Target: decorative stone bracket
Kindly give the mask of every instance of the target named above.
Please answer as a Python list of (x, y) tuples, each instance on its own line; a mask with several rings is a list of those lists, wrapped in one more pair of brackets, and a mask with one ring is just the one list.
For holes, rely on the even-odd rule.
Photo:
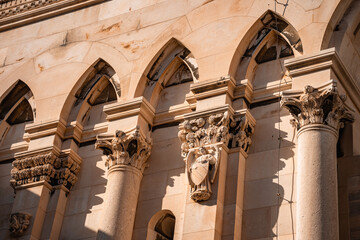
[(21, 236), (26, 231), (30, 224), (31, 216), (29, 213), (12, 213), (10, 219), (10, 232), (16, 236)]
[[(321, 87), (315, 88), (309, 85), (305, 86), (303, 94), (297, 94), (293, 92), (283, 92), (282, 96), (281, 105), (289, 110), (289, 111), (294, 118), (291, 123), (299, 129), (304, 126), (310, 124), (324, 124), (332, 127), (337, 130), (342, 127), (344, 121), (353, 121), (353, 117), (350, 108), (345, 105), (346, 96), (338, 94), (337, 84), (333, 80)], [(325, 88), (323, 86), (328, 86), (330, 83), (331, 87)]]
[(222, 143), (231, 148), (241, 147), (246, 152), (248, 152), (251, 141), (251, 137), (254, 131), (254, 121), (250, 121), (246, 114), (235, 117), (228, 111), (223, 113), (213, 114), (206, 118), (202, 117), (190, 120), (186, 120), (180, 124), (178, 136), (182, 142), (181, 151), (182, 157), (186, 157), (190, 149), (201, 147), (211, 144)]
[(14, 160), (12, 164), (13, 167), (11, 171), (11, 175), (12, 179), (10, 181), (11, 185), (15, 188), (22, 185), (41, 181), (45, 181), (52, 185), (52, 186), (61, 185), (65, 186), (68, 190), (76, 183), (77, 179), (77, 175), (80, 170), (80, 163), (76, 161), (72, 158), (67, 155), (65, 156), (57, 156), (50, 152), (48, 153), (35, 155), (35, 156), (26, 157)]
[(149, 137), (144, 137), (140, 132), (139, 127), (136, 127), (135, 131), (127, 134), (120, 130), (116, 131), (115, 135), (98, 135), (95, 147), (102, 150), (107, 157), (105, 165), (110, 169), (112, 167), (118, 165), (129, 165), (135, 167), (143, 172), (146, 166), (147, 160), (151, 153), (152, 142)]
[(254, 131), (255, 122), (251, 117), (251, 121), (249, 113), (234, 117), (231, 110), (225, 112), (213, 114), (206, 117), (200, 117), (189, 120), (185, 120), (179, 127), (180, 130), (178, 136), (182, 142), (181, 149), (181, 154), (186, 164), (188, 180), (191, 187), (190, 196), (194, 201), (204, 201), (209, 199), (212, 193), (210, 184), (214, 182), (220, 161), (221, 144), (230, 148), (234, 148), (238, 147), (247, 154), (251, 141), (251, 137)]

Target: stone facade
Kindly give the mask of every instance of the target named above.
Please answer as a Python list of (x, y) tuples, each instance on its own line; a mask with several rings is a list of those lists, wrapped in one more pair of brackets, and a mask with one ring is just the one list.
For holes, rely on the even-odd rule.
[(258, 0), (115, 0), (111, 1), (95, 0), (0, 0), (0, 239), (65, 239), (178, 240), (211, 239), (235, 240), (292, 239), (356, 239), (359, 235), (360, 143), (359, 113), (360, 105), (360, 2), (356, 0), (292, 0), (288, 1)]

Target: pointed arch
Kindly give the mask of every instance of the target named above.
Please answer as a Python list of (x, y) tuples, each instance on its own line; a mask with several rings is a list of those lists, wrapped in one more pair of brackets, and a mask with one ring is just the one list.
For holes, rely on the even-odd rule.
[(153, 106), (157, 105), (159, 93), (164, 88), (178, 84), (192, 81), (196, 81), (199, 77), (198, 68), (196, 60), (190, 50), (185, 47), (181, 42), (174, 38), (171, 38), (156, 54), (148, 65), (141, 77), (135, 93), (135, 97), (144, 96)]
[[(27, 84), (20, 80), (18, 80), (1, 96), (0, 101), (0, 145), (2, 145), (10, 129), (14, 126), (19, 124), (23, 131), (25, 126), (23, 123), (34, 122), (36, 108), (35, 107), (35, 103), (32, 91), (30, 89)], [(15, 139), (9, 141), (9, 143), (15, 141)]]
[(35, 103), (32, 92), (26, 83), (20, 80), (18, 80), (6, 91), (0, 99), (0, 122), (7, 121), (11, 125), (24, 122), (33, 121), (35, 116)]
[(321, 50), (326, 49), (332, 47), (336, 47), (336, 45), (340, 45), (341, 41), (343, 38), (345, 33), (348, 32), (355, 35), (359, 34), (360, 24), (360, 8), (359, 6), (360, 2), (356, 0), (344, 0), (339, 3), (333, 13), (328, 23), (322, 42), (321, 46)]
[[(258, 19), (248, 31), (243, 38), (238, 46), (231, 62), (229, 71), (229, 75), (236, 76), (238, 69), (239, 65), (247, 62), (243, 68), (247, 69), (250, 63), (250, 59), (252, 59), (256, 57), (258, 53), (265, 53), (260, 51), (269, 40), (276, 38), (283, 42), (284, 48), (277, 51), (278, 57), (282, 57), (280, 52), (283, 50), (290, 52), (290, 49), (294, 56), (300, 55), (303, 53), (303, 49), (302, 42), (300, 36), (297, 31), (286, 19), (274, 12), (270, 10), (268, 10)], [(271, 48), (268, 45), (267, 49)]]
[[(62, 121), (67, 123), (67, 127), (70, 127), (73, 131), (70, 131), (70, 135), (74, 134), (75, 129), (82, 131), (86, 117), (89, 113), (91, 108), (97, 105), (103, 104), (107, 102), (118, 101), (121, 96), (121, 88), (119, 79), (115, 71), (108, 63), (101, 59), (98, 59), (95, 63), (90, 66), (76, 83), (65, 102), (65, 103), (61, 112), (61, 117)], [(79, 142), (81, 137), (78, 133), (75, 137)]]

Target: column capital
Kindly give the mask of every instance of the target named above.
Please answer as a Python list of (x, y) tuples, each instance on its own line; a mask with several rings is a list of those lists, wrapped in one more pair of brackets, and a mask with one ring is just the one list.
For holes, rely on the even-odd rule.
[(21, 187), (31, 186), (32, 184), (43, 181), (46, 182), (52, 186), (63, 186), (70, 190), (77, 180), (77, 175), (80, 170), (81, 159), (76, 153), (66, 154), (55, 153), (52, 151), (47, 151), (45, 152), (31, 152), (16, 157), (12, 164), (11, 178), (10, 182), (14, 189)]
[(248, 152), (251, 141), (251, 137), (254, 131), (255, 124), (255, 120), (247, 110), (245, 110), (238, 112), (234, 112), (232, 108), (228, 106), (228, 108), (223, 108), (218, 111), (211, 112), (207, 111), (205, 113), (193, 114), (189, 115), (179, 126), (179, 131), (178, 136), (182, 142), (181, 151), (182, 157), (186, 157), (190, 149), (202, 147), (210, 145), (223, 143), (227, 148), (236, 148), (240, 147), (241, 151)]
[(107, 157), (105, 164), (109, 170), (112, 166), (120, 165), (129, 165), (138, 169), (143, 172), (146, 166), (147, 160), (151, 153), (152, 142), (150, 138), (143, 135), (140, 130), (137, 126), (134, 131), (126, 132), (119, 130), (116, 131), (115, 134), (109, 135), (98, 135), (95, 145), (95, 148), (102, 150)]
[(334, 128), (337, 130), (341, 127), (344, 121), (353, 121), (353, 116), (351, 113), (352, 110), (345, 104), (346, 96), (339, 94), (337, 87), (336, 82), (332, 80), (321, 87), (315, 88), (309, 85), (305, 86), (303, 93), (301, 95), (297, 92), (287, 91), (282, 93), (281, 105), (287, 109), (294, 118), (291, 123), (298, 128), (297, 129), (310, 124), (323, 124)]
[(233, 109), (229, 106), (223, 107), (192, 114), (185, 117), (184, 122), (180, 124), (178, 136), (182, 142), (181, 149), (181, 155), (184, 159), (189, 183), (191, 187), (190, 196), (196, 202), (209, 200), (212, 194), (211, 184), (214, 183), (221, 160), (221, 153), (222, 149), (234, 148), (238, 148), (245, 156), (251, 143), (251, 136), (254, 130), (255, 121), (247, 110), (240, 112), (234, 113)]

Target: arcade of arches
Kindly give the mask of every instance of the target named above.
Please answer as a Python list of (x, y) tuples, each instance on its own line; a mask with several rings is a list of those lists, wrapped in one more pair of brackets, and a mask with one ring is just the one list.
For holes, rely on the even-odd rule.
[(195, 0), (126, 0), (42, 1), (0, 0), (0, 239), (39, 239), (204, 240), (308, 239), (317, 240), (360, 239), (360, 2), (356, 0)]

